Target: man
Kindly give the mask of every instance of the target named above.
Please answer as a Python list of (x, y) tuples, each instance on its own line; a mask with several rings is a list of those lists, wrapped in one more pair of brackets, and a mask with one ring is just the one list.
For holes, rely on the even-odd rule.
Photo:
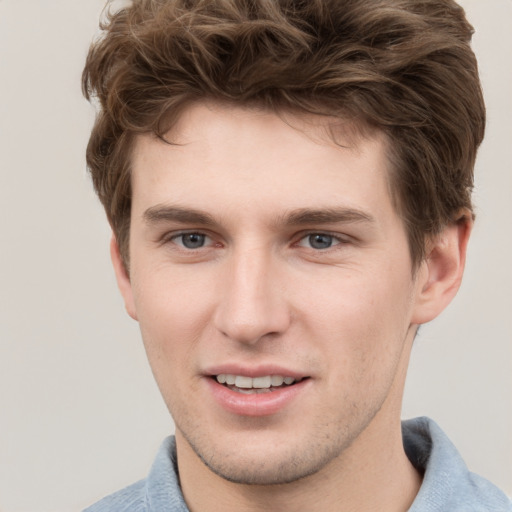
[(229, 0), (138, 0), (110, 15), (102, 38), (91, 47), (84, 73), (84, 92), (99, 99), (100, 110), (87, 151), (88, 166), (113, 230), (111, 255), (128, 314), (138, 321), (153, 373), (176, 425), (176, 436), (165, 441), (147, 478), (91, 506), (90, 511), (129, 510), (424, 511), (512, 510), (509, 500), (489, 482), (468, 472), (453, 446), (433, 421), (423, 418), (400, 424), (400, 408), (410, 351), (418, 327), (436, 317), (455, 296), (462, 277), (467, 243), (473, 223), (471, 199), (474, 160), (484, 132), (485, 116), (475, 59), (469, 45), (472, 31), (461, 8), (451, 1)]

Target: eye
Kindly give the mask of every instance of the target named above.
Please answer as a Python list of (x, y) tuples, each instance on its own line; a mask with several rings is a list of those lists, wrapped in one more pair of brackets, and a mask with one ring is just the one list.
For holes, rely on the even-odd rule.
[(176, 235), (172, 237), (172, 241), (177, 244), (187, 249), (198, 249), (204, 247), (206, 243), (211, 240), (205, 234), (194, 232), (190, 232), (188, 233), (183, 233)]
[(309, 247), (316, 250), (323, 250), (331, 248), (334, 245), (338, 245), (342, 241), (337, 237), (329, 234), (323, 233), (311, 233), (300, 240), (298, 245), (304, 247)]

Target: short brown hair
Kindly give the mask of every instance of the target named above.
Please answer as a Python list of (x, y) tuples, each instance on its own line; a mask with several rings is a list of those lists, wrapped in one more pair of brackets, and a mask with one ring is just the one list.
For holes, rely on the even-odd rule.
[(108, 14), (102, 25), (102, 37), (91, 45), (83, 75), (83, 88), (86, 98), (98, 97), (100, 108), (87, 149), (87, 161), (96, 189), (118, 241), (127, 269), (131, 200), (130, 151), (135, 135), (152, 132), (162, 138), (186, 106), (201, 99), (226, 101), (240, 105), (254, 104), (270, 110), (287, 109), (334, 116), (383, 131), (389, 140), (390, 179), (393, 201), (407, 228), (412, 261), (416, 265), (424, 256), (426, 239), (454, 221), (462, 210), (472, 212), (473, 169), (477, 150), (484, 133), (485, 111), (475, 57), (469, 45), (473, 31), (461, 7), (451, 0), (132, 0), (129, 6)]

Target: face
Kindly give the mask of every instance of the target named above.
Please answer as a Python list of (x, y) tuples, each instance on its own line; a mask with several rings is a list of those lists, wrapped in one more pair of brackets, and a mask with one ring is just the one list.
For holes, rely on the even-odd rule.
[(408, 354), (414, 333), (422, 282), (413, 275), (405, 230), (392, 205), (388, 190), (384, 138), (346, 137), (334, 145), (323, 128), (324, 120), (289, 116), (286, 120), (270, 113), (216, 105), (197, 104), (187, 110), (169, 137), (178, 144), (170, 145), (149, 136), (139, 136), (133, 155), (133, 197), (130, 240), (130, 279), (117, 264), (118, 277), (129, 313), (139, 321), (144, 343), (157, 383), (176, 424), (178, 446), (204, 461), (214, 472), (231, 481), (262, 484), (294, 481), (342, 460), (349, 449), (383, 441), (367, 432), (385, 432), (384, 424), (397, 421)]

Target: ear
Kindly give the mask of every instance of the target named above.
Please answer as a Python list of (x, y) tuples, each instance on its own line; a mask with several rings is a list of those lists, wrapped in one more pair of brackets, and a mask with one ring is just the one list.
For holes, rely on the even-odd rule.
[(133, 297), (133, 292), (132, 287), (128, 273), (120, 253), (119, 247), (115, 236), (112, 234), (110, 245), (110, 250), (111, 258), (115, 273), (118, 287), (124, 300), (126, 311), (134, 320), (137, 320), (136, 310)]
[(442, 232), (431, 241), (427, 248), (427, 256), (418, 270), (417, 277), (417, 292), (412, 323), (419, 325), (430, 321), (437, 317), (448, 305), (456, 294), (461, 284), (465, 263), (468, 241), (473, 225), (472, 214), (468, 212), (455, 222), (444, 228)]

